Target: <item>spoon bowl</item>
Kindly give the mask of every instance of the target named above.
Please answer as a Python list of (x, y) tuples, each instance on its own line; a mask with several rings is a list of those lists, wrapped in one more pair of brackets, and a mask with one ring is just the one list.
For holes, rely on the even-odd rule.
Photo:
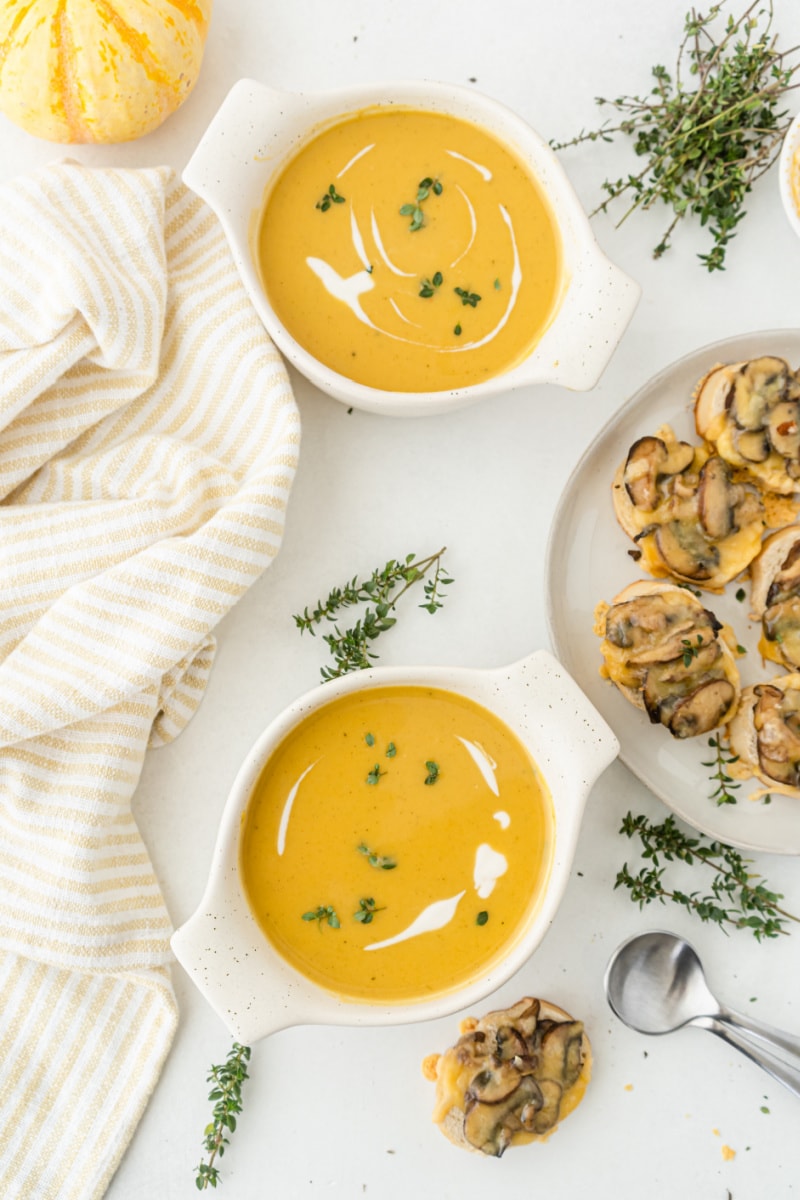
[(638, 1032), (658, 1036), (692, 1025), (708, 1030), (743, 1053), (796, 1095), (800, 1096), (800, 1036), (777, 1029), (732, 1010), (721, 1004), (709, 989), (698, 954), (687, 941), (667, 931), (653, 931), (631, 937), (620, 945), (610, 959), (604, 979), (605, 992), (610, 1006), (622, 1022)]
[(688, 942), (669, 933), (657, 931), (633, 937), (621, 945), (610, 960), (605, 977), (606, 994), (612, 1011), (629, 1027), (649, 1035), (662, 1035), (681, 1028), (699, 1016), (718, 1016), (721, 1008), (707, 985), (699, 957), (694, 949)]

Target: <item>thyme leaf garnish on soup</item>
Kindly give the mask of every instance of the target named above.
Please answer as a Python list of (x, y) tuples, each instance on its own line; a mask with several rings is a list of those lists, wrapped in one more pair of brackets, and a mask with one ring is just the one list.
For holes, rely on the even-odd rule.
[(443, 187), (438, 178), (426, 177), (419, 182), (415, 202), (411, 203), (404, 203), (399, 210), (399, 215), (412, 217), (409, 228), (413, 232), (417, 231), (424, 226), (424, 215), (421, 205), (432, 193), (437, 196), (442, 195)]
[(439, 777), (440, 771), (439, 765), (434, 760), (428, 760), (425, 764), (428, 773), (424, 781), (424, 785), (432, 785), (436, 783)]
[(307, 922), (316, 921), (321, 930), (323, 922), (327, 923), (330, 927), (336, 929), (340, 928), (340, 922), (334, 908), (329, 905), (320, 905), (315, 909), (303, 913), (301, 919)]
[(443, 284), (443, 274), (438, 270), (429, 280), (427, 277), (421, 280), (420, 290), (418, 294), (422, 298), (431, 298), (435, 293), (435, 289), (437, 289)]
[(378, 912), (383, 911), (385, 907), (376, 907), (376, 901), (372, 898), (361, 898), (359, 901), (359, 911), (353, 914), (354, 919), (364, 924), (371, 924), (374, 914)]
[(377, 762), (367, 775), (366, 779), (367, 785), (376, 785), (381, 776), (386, 773), (381, 771), (380, 764)]
[(609, 143), (617, 133), (632, 137), (634, 153), (645, 161), (642, 169), (602, 183), (606, 197), (593, 212), (607, 212), (610, 203), (624, 198), (628, 205), (617, 224), (621, 224), (633, 211), (665, 203), (674, 215), (652, 254), (657, 259), (669, 248), (675, 227), (687, 215), (696, 216), (709, 233), (713, 244), (709, 252), (697, 255), (708, 271), (724, 269), (726, 251), (745, 214), (744, 203), (753, 185), (777, 159), (792, 116), (784, 105), (788, 93), (799, 85), (794, 81), (800, 62), (789, 62), (800, 46), (780, 53), (772, 29), (773, 1), (751, 3), (738, 18), (722, 15), (725, 2), (711, 4), (706, 16), (693, 9), (686, 16), (673, 77), (661, 64), (651, 68), (655, 85), (645, 97), (624, 95), (612, 100), (597, 98), (597, 103), (619, 113), (618, 124), (607, 122), (564, 143), (550, 142), (555, 150), (599, 140)]
[(396, 868), (397, 864), (396, 860), (390, 856), (380, 855), (370, 849), (365, 843), (361, 843), (357, 848), (358, 852), (364, 856), (372, 867), (384, 870), (391, 870)]
[(480, 295), (459, 287), (455, 287), (453, 292), (460, 297), (463, 306), (468, 305), (475, 308), (481, 299)]
[(318, 601), (312, 610), (307, 607), (302, 614), (294, 614), (294, 621), (301, 633), (307, 631), (313, 636), (322, 622), (335, 622), (341, 610), (362, 604), (370, 605), (352, 627), (342, 630), (335, 624), (333, 632), (322, 636), (333, 658), (333, 666), (321, 668), (322, 680), (326, 681), (355, 670), (369, 668), (377, 656), (371, 649), (372, 642), (393, 627), (397, 619), (394, 613), (399, 600), (416, 584), (422, 581), (425, 599), (420, 606), (432, 614), (442, 607), (447, 588), (453, 581), (442, 562), (446, 547), (422, 559), (411, 553), (403, 559), (390, 559), (382, 568), (376, 568), (366, 580), (355, 576), (342, 587), (333, 588), (324, 601)]
[(315, 207), (325, 213), (331, 206), (331, 204), (340, 204), (345, 202), (345, 197), (337, 193), (336, 189), (334, 184), (330, 184), (327, 191), (317, 203)]

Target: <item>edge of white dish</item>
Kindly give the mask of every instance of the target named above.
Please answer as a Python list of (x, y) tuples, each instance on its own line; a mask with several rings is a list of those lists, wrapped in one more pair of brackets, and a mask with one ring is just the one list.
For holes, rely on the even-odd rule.
[[(611, 500), (612, 476), (634, 440), (670, 420), (664, 409), (671, 402), (673, 413), (692, 413), (691, 388), (717, 363), (738, 361), (764, 353), (795, 354), (800, 362), (800, 330), (767, 330), (737, 335), (702, 347), (669, 364), (641, 386), (605, 424), (576, 466), (558, 502), (549, 535), (545, 558), (546, 618), (554, 651), (619, 737), (621, 761), (680, 818), (704, 834), (743, 849), (788, 855), (800, 855), (800, 802), (776, 794), (769, 807), (746, 800), (749, 791), (760, 790), (756, 781), (737, 790), (737, 805), (716, 806), (709, 796), (709, 770), (698, 771), (693, 758), (710, 757), (706, 738), (675, 740), (662, 727), (651, 725), (646, 715), (625, 700), (613, 684), (600, 678), (601, 655), (591, 615), (576, 624), (575, 609), (585, 601), (593, 607), (638, 578), (651, 578), (633, 565), (606, 593), (592, 591), (592, 579), (584, 577), (574, 580), (575, 597), (566, 583), (570, 557), (587, 545), (596, 562), (596, 573), (610, 570), (603, 530), (613, 541), (613, 554), (622, 562), (632, 544), (616, 523)], [(732, 597), (741, 580), (729, 584), (725, 596), (703, 593), (704, 601), (722, 620), (729, 620), (738, 636), (748, 609)], [(599, 510), (608, 514), (599, 538), (596, 528), (588, 529), (588, 519)], [(754, 652), (739, 661), (743, 672), (756, 672)], [(587, 519), (583, 533), (575, 528), (575, 516), (582, 511)], [(660, 405), (660, 415), (648, 422), (647, 408)], [(739, 638), (755, 645), (756, 633)]]

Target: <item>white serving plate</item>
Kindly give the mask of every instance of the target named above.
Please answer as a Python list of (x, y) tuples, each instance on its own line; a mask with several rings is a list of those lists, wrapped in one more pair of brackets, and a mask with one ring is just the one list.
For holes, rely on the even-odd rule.
[[(715, 755), (705, 736), (678, 742), (623, 698), (614, 686), (601, 678), (599, 641), (593, 631), (593, 610), (600, 600), (610, 601), (626, 584), (647, 577), (627, 554), (634, 546), (616, 522), (611, 501), (612, 478), (634, 440), (669, 422), (681, 439), (696, 442), (691, 395), (696, 384), (713, 365), (771, 353), (786, 358), (795, 368), (800, 363), (800, 330), (753, 332), (708, 345), (668, 366), (637, 391), (606, 425), (577, 466), (560, 499), (549, 538), (546, 561), (547, 617), (557, 656), (619, 737), (621, 760), (677, 815), (705, 834), (742, 848), (791, 855), (800, 855), (800, 801), (774, 794), (769, 804), (747, 798), (762, 787), (755, 781), (744, 782), (734, 793), (738, 803), (719, 806), (709, 797), (714, 787), (706, 762)], [(761, 623), (749, 620), (749, 584), (745, 578), (728, 585), (723, 596), (704, 592), (706, 606), (734, 629), (738, 640), (749, 652), (738, 662), (744, 685), (786, 672), (772, 663), (765, 664), (757, 650)], [(736, 591), (744, 587), (747, 597), (737, 602)]]

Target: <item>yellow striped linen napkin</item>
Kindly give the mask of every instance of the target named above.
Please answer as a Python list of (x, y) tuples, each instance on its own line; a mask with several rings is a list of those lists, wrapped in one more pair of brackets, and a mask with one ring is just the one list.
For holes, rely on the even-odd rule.
[(169, 975), (171, 923), (130, 806), (147, 747), (167, 743), (185, 726), (201, 700), (214, 655), (213, 627), (269, 564), (279, 548), (299, 447), (299, 418), (283, 365), (246, 297), (216, 217), (167, 170), (96, 170), (62, 162), (0, 188), (0, 918), (0, 1194), (4, 1200), (90, 1200), (103, 1194), (145, 1106), (170, 1045), (178, 1015)]

